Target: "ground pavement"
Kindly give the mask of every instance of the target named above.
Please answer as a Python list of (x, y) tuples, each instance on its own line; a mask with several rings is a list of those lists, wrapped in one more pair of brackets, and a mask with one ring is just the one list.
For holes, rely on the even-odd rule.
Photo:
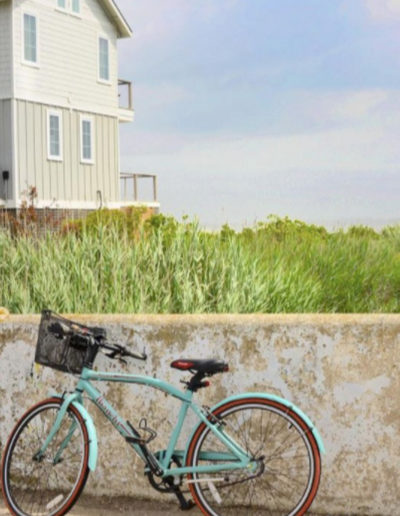
[[(187, 512), (181, 512), (176, 504), (163, 503), (163, 504), (134, 499), (117, 499), (110, 501), (82, 497), (74, 510), (69, 513), (72, 516), (156, 516), (182, 516), (186, 514), (189, 516), (201, 516), (201, 512), (196, 507)], [(0, 494), (0, 516), (5, 516), (9, 515)], [(307, 516), (313, 516), (310, 512)]]
[[(166, 503), (163, 504), (134, 499), (134, 500), (127, 499), (103, 500), (82, 497), (76, 505), (74, 509), (69, 514), (72, 516), (153, 516), (181, 516), (185, 514), (192, 516), (200, 516), (201, 513), (196, 507), (187, 513), (180, 511), (177, 504), (173, 505)], [(0, 516), (5, 516), (9, 515), (2, 499), (0, 489)]]

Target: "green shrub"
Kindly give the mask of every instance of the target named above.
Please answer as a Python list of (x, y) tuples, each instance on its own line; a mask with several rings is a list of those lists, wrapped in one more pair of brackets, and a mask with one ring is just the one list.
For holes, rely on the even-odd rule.
[(286, 218), (271, 217), (265, 222), (238, 232), (226, 225), (218, 232), (209, 232), (201, 229), (198, 222), (185, 219), (181, 222), (163, 215), (150, 215), (144, 211), (128, 210), (124, 211), (102, 210), (81, 221), (68, 224), (61, 233), (39, 238), (23, 235), (16, 237), (0, 231), (0, 305), (8, 307), (14, 313), (38, 312), (46, 307), (62, 312), (178, 313), (371, 312), (400, 312), (400, 226), (391, 226), (379, 232), (365, 226), (357, 226), (345, 231), (328, 232), (325, 228)]

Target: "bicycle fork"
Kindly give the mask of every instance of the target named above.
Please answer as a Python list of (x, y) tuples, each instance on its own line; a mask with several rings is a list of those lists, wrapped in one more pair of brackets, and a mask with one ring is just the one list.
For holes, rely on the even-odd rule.
[[(67, 412), (69, 406), (77, 397), (74, 393), (66, 399), (62, 405), (59, 410), (55, 421), (44, 443), (38, 452), (33, 456), (33, 460), (40, 462), (43, 458), (45, 454), (47, 449), (51, 442), (57, 434), (61, 426), (63, 419)], [(74, 433), (78, 426), (76, 422), (73, 420), (70, 427), (69, 431), (67, 435), (64, 439), (54, 457), (53, 462), (54, 465), (62, 461), (61, 457), (62, 453), (68, 445)]]

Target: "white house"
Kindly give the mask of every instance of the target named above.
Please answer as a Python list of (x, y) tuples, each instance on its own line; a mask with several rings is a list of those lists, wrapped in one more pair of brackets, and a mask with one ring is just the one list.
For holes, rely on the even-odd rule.
[[(100, 206), (119, 207), (124, 204), (120, 194), (119, 123), (133, 121), (131, 83), (118, 80), (117, 42), (119, 38), (131, 38), (132, 31), (114, 0), (0, 0), (0, 206), (7, 209), (16, 209), (20, 206), (23, 192), (33, 185), (37, 191), (37, 207), (71, 210), (92, 210)], [(155, 199), (147, 205), (157, 208), (158, 204)]]

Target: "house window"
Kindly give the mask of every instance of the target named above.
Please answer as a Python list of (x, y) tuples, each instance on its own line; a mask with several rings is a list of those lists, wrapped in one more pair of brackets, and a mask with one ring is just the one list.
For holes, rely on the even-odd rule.
[(80, 0), (57, 0), (57, 8), (61, 10), (69, 12), (69, 13), (78, 14), (80, 13)]
[(72, 12), (78, 14), (80, 13), (80, 0), (72, 0)]
[(23, 19), (24, 47), (24, 61), (28, 63), (38, 63), (37, 48), (37, 17), (24, 12)]
[(94, 164), (94, 156), (93, 133), (93, 122), (92, 118), (86, 117), (81, 117), (81, 159), (82, 163)]
[(62, 161), (62, 120), (61, 113), (57, 111), (48, 111), (48, 159), (51, 160)]
[(109, 63), (109, 40), (100, 36), (99, 41), (99, 79), (107, 82), (110, 80)]

